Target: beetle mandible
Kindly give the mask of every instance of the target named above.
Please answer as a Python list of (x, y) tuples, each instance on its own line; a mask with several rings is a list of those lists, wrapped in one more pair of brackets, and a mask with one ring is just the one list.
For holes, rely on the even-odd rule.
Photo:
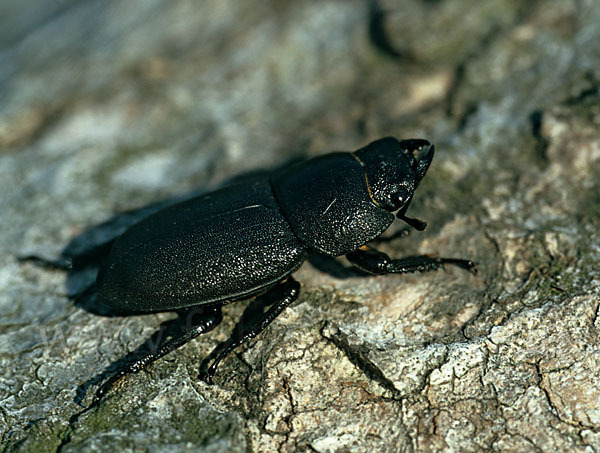
[(217, 347), (218, 352), (209, 366), (203, 362), (200, 376), (210, 383), (219, 363), (235, 348), (249, 341), (267, 327), (299, 294), (300, 284), (291, 276), (312, 253), (346, 257), (352, 264), (373, 275), (435, 270), (449, 263), (475, 273), (475, 265), (471, 260), (424, 255), (395, 259), (365, 244), (380, 236), (397, 218), (418, 230), (425, 230), (426, 222), (406, 216), (415, 190), (427, 172), (434, 154), (434, 145), (423, 139), (398, 140), (387, 136), (353, 152), (334, 152), (292, 165), (269, 176), (234, 185), (166, 207), (133, 225), (118, 237), (98, 273), (95, 288), (101, 302), (116, 310), (130, 312), (184, 311), (201, 307), (202, 314), (191, 327), (109, 378), (96, 392), (97, 402), (120, 378), (134, 372), (217, 326), (222, 320), (221, 308), (224, 304), (259, 296), (268, 298), (268, 308), (254, 323), (244, 326), (242, 331)]

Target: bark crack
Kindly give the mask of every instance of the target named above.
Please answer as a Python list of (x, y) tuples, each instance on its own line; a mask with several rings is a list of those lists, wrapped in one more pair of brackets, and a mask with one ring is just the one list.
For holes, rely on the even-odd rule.
[(321, 336), (333, 344), (356, 366), (371, 380), (376, 382), (385, 389), (392, 393), (394, 399), (401, 400), (401, 396), (399, 391), (391, 380), (387, 378), (383, 372), (367, 357), (364, 351), (359, 348), (351, 346), (346, 335), (335, 327), (335, 332), (330, 336), (325, 330), (331, 326), (326, 322), (320, 331)]

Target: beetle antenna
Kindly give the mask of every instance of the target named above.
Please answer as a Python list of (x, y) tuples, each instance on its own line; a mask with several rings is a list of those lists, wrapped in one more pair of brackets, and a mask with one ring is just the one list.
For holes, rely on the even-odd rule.
[(427, 222), (417, 218), (411, 218), (406, 216), (406, 212), (408, 208), (412, 201), (412, 195), (405, 204), (396, 214), (396, 218), (402, 220), (412, 227), (419, 231), (424, 231), (427, 226)]
[(412, 227), (419, 231), (423, 231), (425, 230), (427, 226), (427, 222), (417, 218), (413, 218), (407, 217), (401, 212), (399, 212), (396, 216), (397, 218), (402, 220)]

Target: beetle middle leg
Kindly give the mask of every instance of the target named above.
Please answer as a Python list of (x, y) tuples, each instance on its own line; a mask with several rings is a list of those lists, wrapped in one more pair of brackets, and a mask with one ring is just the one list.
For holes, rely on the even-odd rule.
[[(208, 357), (201, 363), (199, 378), (212, 385), (212, 379), (220, 362), (237, 347), (246, 343), (263, 331), (286, 307), (296, 300), (299, 294), (300, 284), (290, 276), (282, 282), (261, 297), (267, 298), (267, 303), (270, 307), (259, 319), (252, 323), (244, 322), (244, 316), (237, 325), (230, 339), (218, 345)], [(212, 365), (208, 365), (212, 359)]]
[[(90, 408), (97, 405), (104, 395), (118, 382), (129, 374), (136, 373), (160, 358), (184, 345), (201, 334), (209, 332), (221, 323), (222, 319), (222, 315), (221, 306), (214, 307), (202, 308), (200, 312), (196, 309), (187, 312), (187, 319), (192, 325), (187, 327), (181, 334), (170, 339), (161, 345), (157, 350), (147, 353), (113, 375), (98, 388), (93, 402)], [(195, 323), (193, 315), (200, 316)]]
[(447, 264), (455, 265), (474, 274), (477, 272), (474, 262), (470, 260), (454, 258), (445, 258), (423, 255), (407, 257), (400, 259), (392, 259), (386, 254), (368, 246), (364, 246), (346, 255), (346, 258), (353, 264), (359, 268), (372, 274), (381, 275), (391, 273), (425, 272), (435, 270), (442, 267)]

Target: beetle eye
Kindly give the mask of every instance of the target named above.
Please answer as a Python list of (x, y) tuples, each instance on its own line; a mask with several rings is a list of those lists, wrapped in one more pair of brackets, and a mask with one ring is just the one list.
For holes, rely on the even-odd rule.
[(407, 190), (402, 189), (393, 193), (391, 196), (391, 201), (394, 207), (397, 209), (401, 208), (408, 200), (409, 198), (409, 194)]

